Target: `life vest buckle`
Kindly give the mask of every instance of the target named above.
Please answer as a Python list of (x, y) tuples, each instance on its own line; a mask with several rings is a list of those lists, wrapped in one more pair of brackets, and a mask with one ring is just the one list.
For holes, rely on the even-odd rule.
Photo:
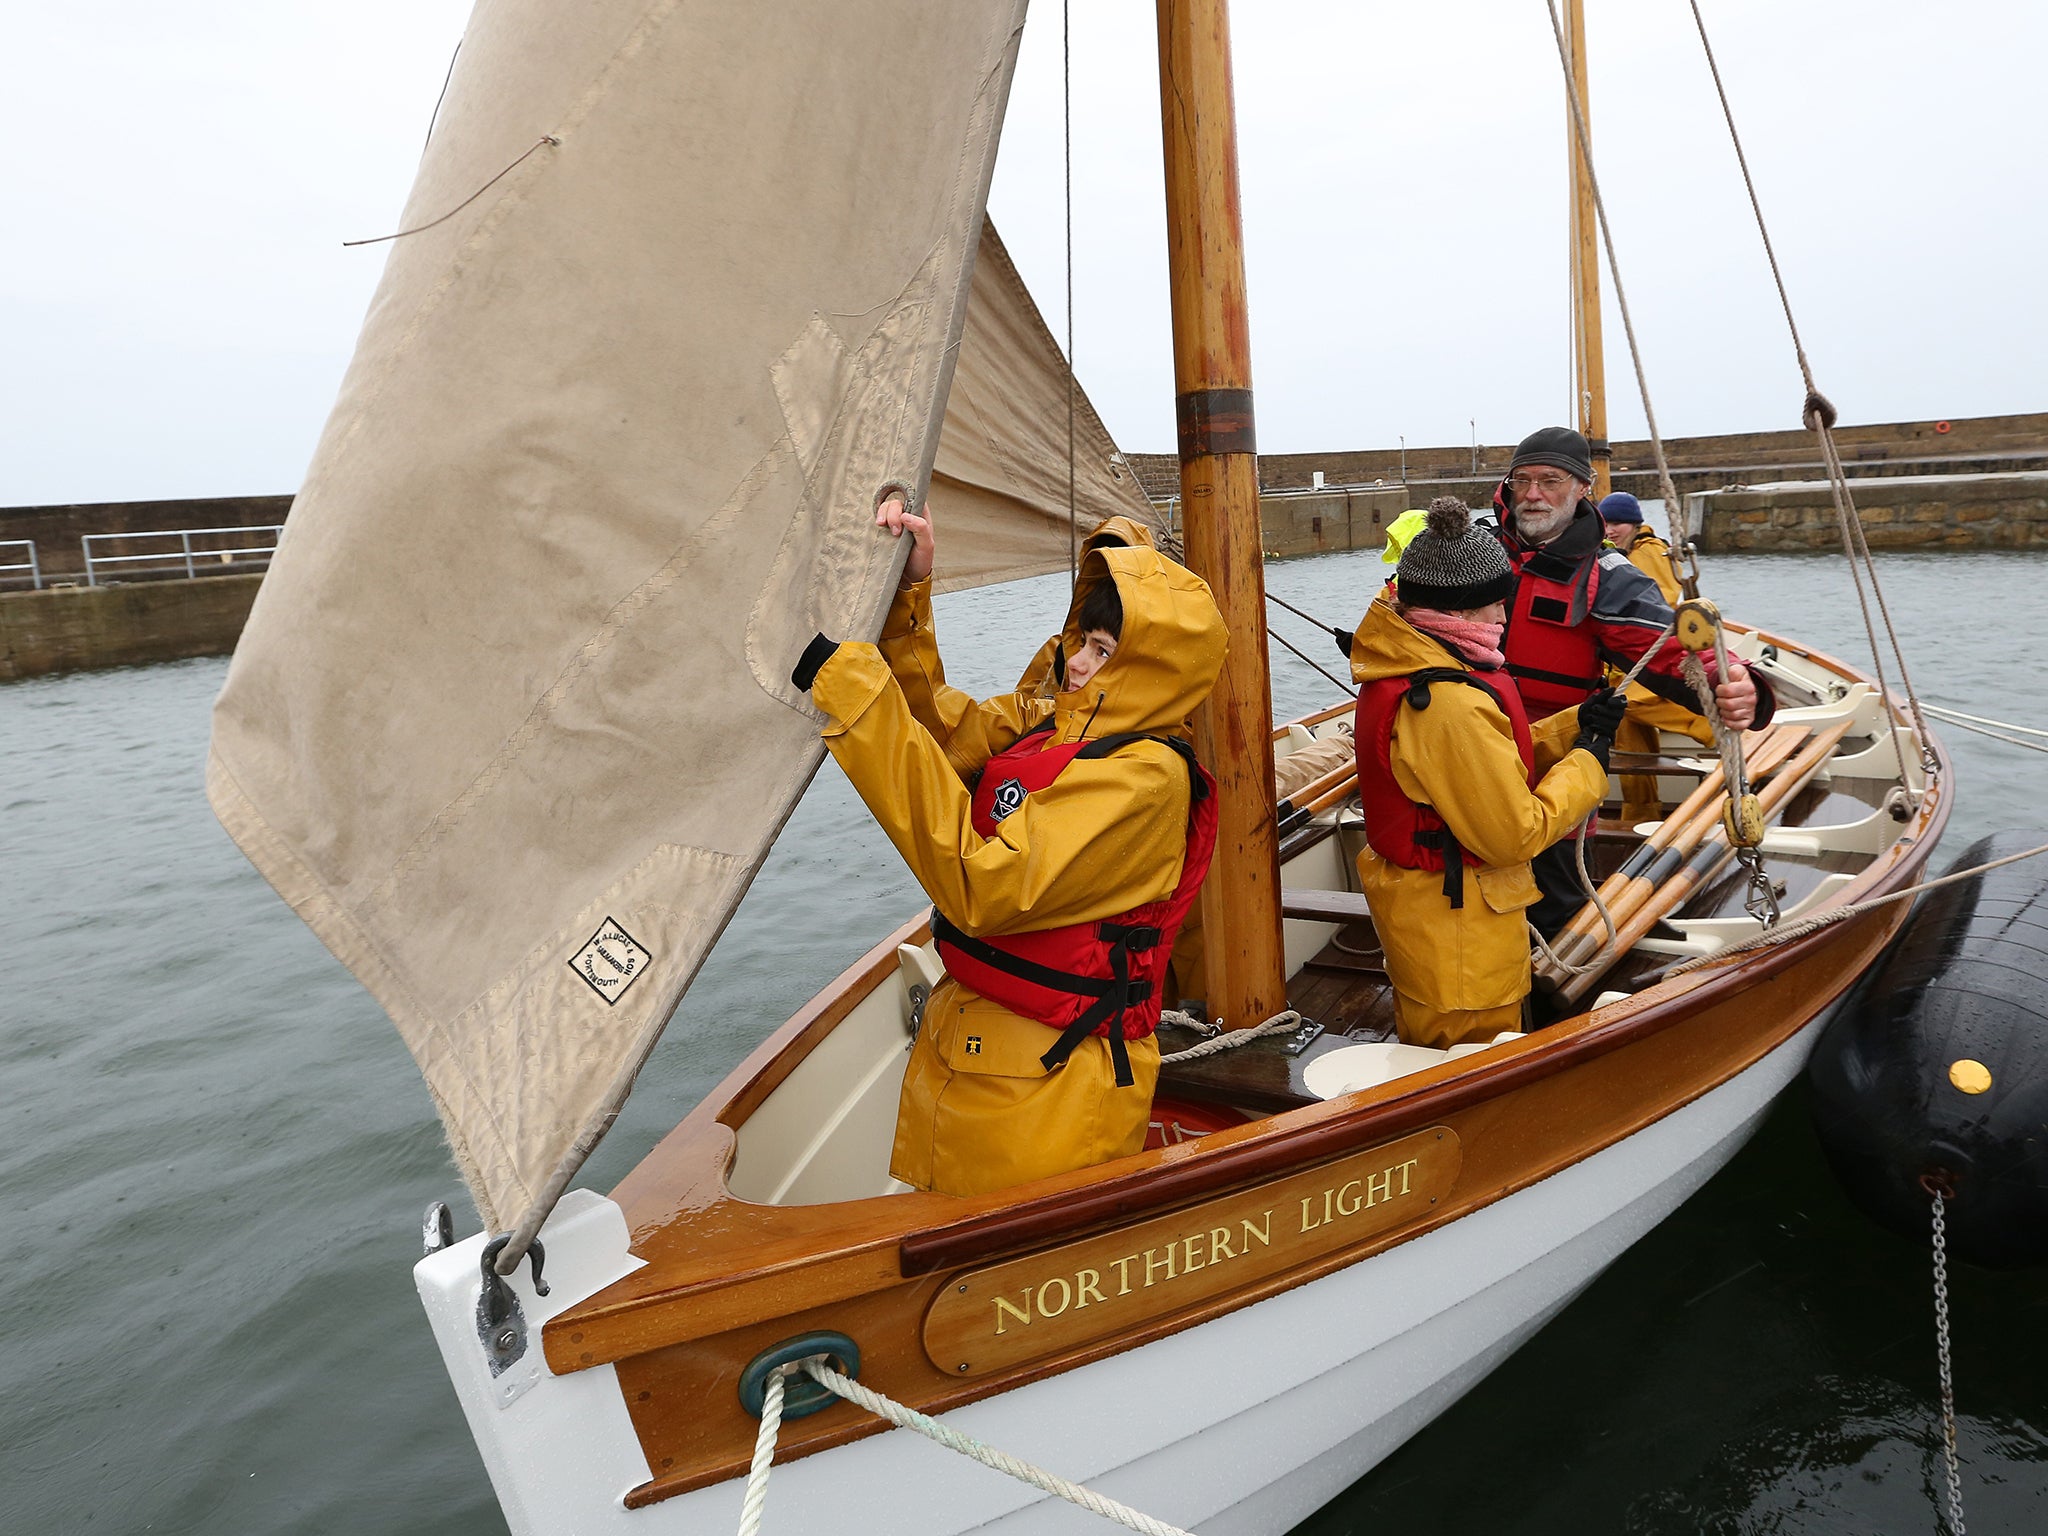
[(1151, 925), (1126, 925), (1105, 921), (1097, 926), (1100, 937), (1133, 953), (1149, 951), (1162, 941), (1163, 935), (1159, 927)]

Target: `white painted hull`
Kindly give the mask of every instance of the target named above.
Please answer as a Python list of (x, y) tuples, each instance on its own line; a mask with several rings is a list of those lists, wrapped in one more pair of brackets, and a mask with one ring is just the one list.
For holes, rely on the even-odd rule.
[[(947, 1414), (953, 1426), (1203, 1536), (1284, 1532), (1342, 1491), (1475, 1384), (1734, 1155), (1805, 1060), (1824, 1017), (1717, 1089), (1622, 1142), (1503, 1200), (1348, 1268), (1167, 1338)], [(666, 1536), (736, 1530), (743, 1485), (734, 1480), (630, 1512), (621, 1497), (649, 1476), (610, 1367), (554, 1378), (530, 1356), (494, 1384), (482, 1366), (472, 1318), (481, 1237), (422, 1261), (416, 1279), (514, 1536), (613, 1533)], [(988, 1530), (1017, 1533), (1096, 1529), (1097, 1519), (903, 1431), (890, 1431), (774, 1469), (767, 1503), (770, 1529), (886, 1532), (906, 1536)], [(610, 1201), (585, 1193), (565, 1202), (544, 1234), (554, 1294), (542, 1301), (516, 1279), (529, 1320), (536, 1324), (638, 1265), (626, 1254), (624, 1221)], [(508, 1408), (495, 1401), (524, 1371), (533, 1381)]]

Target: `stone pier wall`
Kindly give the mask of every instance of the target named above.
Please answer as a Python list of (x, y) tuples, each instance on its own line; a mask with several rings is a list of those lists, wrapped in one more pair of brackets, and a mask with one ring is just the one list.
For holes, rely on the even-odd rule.
[(0, 682), (59, 672), (228, 654), (234, 648), (261, 581), (261, 575), (250, 574), (98, 587), (68, 587), (0, 596)]
[[(1952, 548), (2048, 548), (2048, 473), (1905, 477), (1850, 481), (1850, 489), (1867, 541), (1873, 549)], [(1685, 498), (1701, 549), (1708, 552), (1834, 550), (1841, 547), (1840, 523), (1826, 481), (1799, 481), (1705, 492)]]

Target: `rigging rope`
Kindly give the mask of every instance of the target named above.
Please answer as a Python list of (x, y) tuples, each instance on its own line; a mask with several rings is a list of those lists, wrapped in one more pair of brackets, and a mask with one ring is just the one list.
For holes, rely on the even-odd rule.
[(554, 135), (543, 135), (520, 155), (466, 198), (442, 215), (423, 224), (382, 236), (342, 242), (344, 248), (357, 247), (399, 239), (427, 231), (449, 220), (466, 208), (543, 146), (560, 146), (561, 139)]
[[(1889, 699), (1882, 656), (1858, 566), (1859, 555), (1868, 574), (1917, 730), (1923, 770), (1931, 775), (1938, 767), (1924, 715), (1886, 602), (1832, 434), (1838, 412), (1819, 390), (1799, 333), (1788, 294), (1698, 1), (1689, 1), (1784, 313), (1807, 394), (1802, 416), (1818, 438), (1829, 477), (1832, 496), (1883, 695)], [(1895, 729), (1891, 733), (1899, 757), (1902, 786), (1907, 780), (1903, 749)]]
[(1874, 911), (1878, 908), (1989, 872), (2003, 866), (2048, 853), (2048, 843), (1882, 896), (1826, 911), (1785, 924), (1673, 966), (1663, 974), (1665, 979), (1717, 964), (1728, 957), (1803, 937), (1833, 924)]
[(1288, 640), (1268, 623), (1266, 627), (1266, 633), (1303, 662), (1337, 686), (1347, 695), (1351, 694), (1357, 686), (1354, 682), (1338, 677)]
[(1619, 268), (1611, 229), (1592, 156), (1589, 132), (1573, 82), (1570, 57), (1554, 0), (1545, 0), (1564, 76), (1574, 130), (1593, 199), (1610, 273), (1613, 279), (1617, 309), (1621, 317), (1644, 410), (1647, 429), (1657, 469), (1659, 486), (1676, 541), (1683, 504), (1677, 496), (1651, 400), (1647, 379)]
[(1074, 367), (1074, 292), (1071, 110), (1070, 0), (1062, 0), (1062, 120), (1064, 171), (1067, 450), (1067, 497), (1069, 522), (1070, 591), (1078, 582), (1078, 545), (1076, 479), (1076, 381)]
[(782, 1366), (770, 1375), (743, 1507), (740, 1536), (756, 1536), (781, 1413), (784, 1378), (799, 1369), (840, 1397), (901, 1428), (907, 1428), (947, 1448), (1145, 1536), (1191, 1536), (1187, 1532), (962, 1433), (832, 1370), (821, 1354)]
[[(1991, 721), (1930, 705), (1924, 705), (1926, 712), (1957, 728), (2006, 743), (2026, 750), (2048, 753), (2048, 743), (2026, 740), (2006, 732), (2022, 732), (2031, 736), (2048, 736), (2048, 733), (2002, 722)], [(1991, 729), (1994, 725), (2004, 729)]]

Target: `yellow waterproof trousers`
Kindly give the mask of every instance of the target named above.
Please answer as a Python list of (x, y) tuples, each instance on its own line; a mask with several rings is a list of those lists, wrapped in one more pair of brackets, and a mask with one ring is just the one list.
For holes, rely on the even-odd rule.
[(1398, 1034), (1403, 1043), (1443, 1049), (1462, 1043), (1486, 1044), (1503, 1031), (1519, 1032), (1523, 1029), (1522, 1004), (1516, 1003), (1487, 1009), (1437, 1010), (1397, 990), (1395, 994), (1395, 1011)]
[(1154, 1036), (1127, 1042), (1135, 1085), (1118, 1088), (1107, 1039), (1092, 1035), (1058, 1068), (1048, 1073), (1039, 1059), (1058, 1038), (1056, 1032), (962, 987), (949, 976), (934, 990), (906, 1069), (891, 1160), (892, 1175), (918, 1188), (967, 1197), (1094, 1165), (1138, 1151), (1143, 1146), (1159, 1069), (1159, 1047)]

